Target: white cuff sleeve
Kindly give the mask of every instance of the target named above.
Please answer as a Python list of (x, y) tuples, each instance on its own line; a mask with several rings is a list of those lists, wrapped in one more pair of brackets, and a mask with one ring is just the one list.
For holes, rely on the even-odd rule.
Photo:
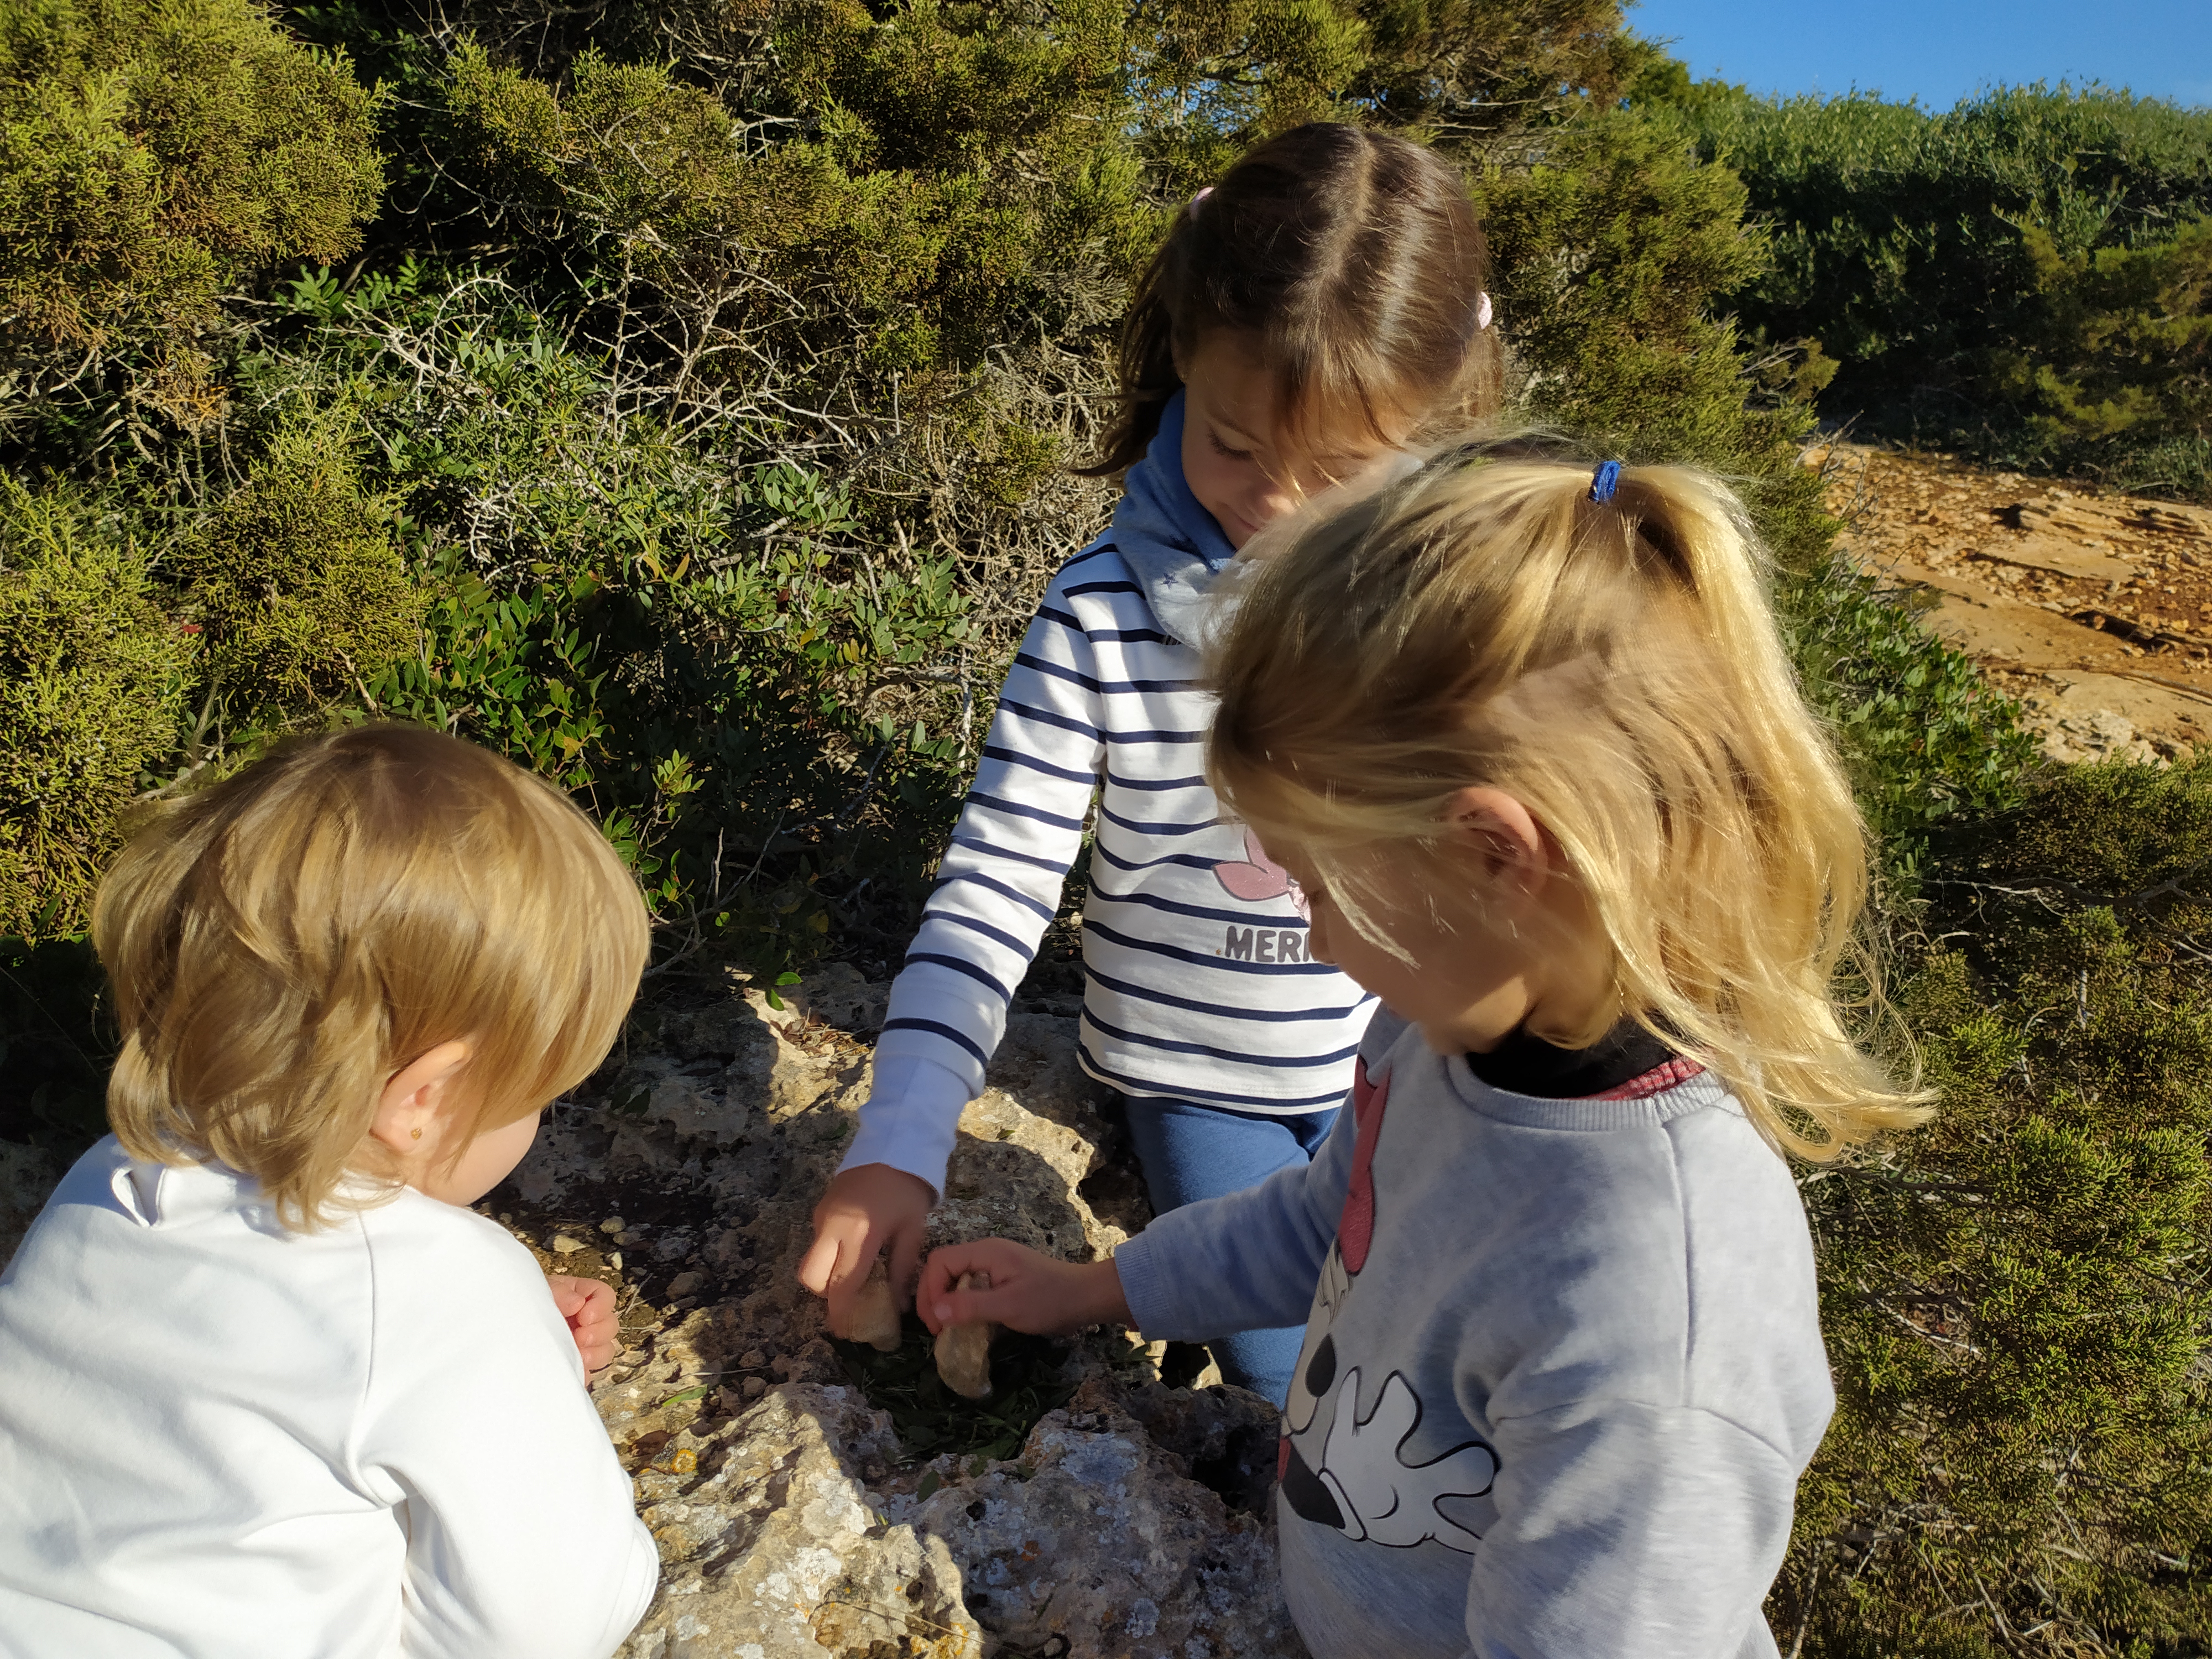
[(942, 1199), (947, 1165), (957, 1139), (958, 1118), (974, 1095), (966, 1081), (943, 1065), (917, 1055), (893, 1054), (877, 1060), (870, 1097), (860, 1111), (860, 1127), (838, 1172), (867, 1164), (883, 1164), (917, 1176), (930, 1187), (934, 1199)]

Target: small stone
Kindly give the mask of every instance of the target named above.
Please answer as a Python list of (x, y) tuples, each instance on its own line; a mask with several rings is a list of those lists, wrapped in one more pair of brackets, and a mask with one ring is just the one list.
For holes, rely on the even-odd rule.
[(565, 1233), (556, 1234), (551, 1243), (550, 1249), (555, 1255), (567, 1255), (580, 1251), (586, 1248), (583, 1243)]
[(768, 1363), (768, 1356), (757, 1347), (746, 1351), (741, 1357), (738, 1363), (741, 1368), (748, 1370), (758, 1370), (765, 1367)]
[(764, 1379), (757, 1376), (745, 1378), (743, 1384), (743, 1395), (747, 1401), (757, 1400), (765, 1394), (768, 1386)]
[(704, 1274), (696, 1271), (686, 1271), (675, 1276), (670, 1283), (669, 1292), (677, 1298), (690, 1296), (696, 1292), (705, 1282)]
[(624, 1229), (626, 1224), (621, 1216), (612, 1216), (601, 1222), (599, 1231), (612, 1235), (620, 1234)]
[(615, 1270), (619, 1271), (623, 1266), (623, 1255), (618, 1250), (611, 1254), (609, 1259), (610, 1264)]
[[(937, 1335), (933, 1354), (939, 1378), (956, 1393), (972, 1400), (988, 1399), (991, 1392), (988, 1358), (994, 1328), (987, 1321), (949, 1326)], [(990, 1289), (989, 1275), (978, 1271), (962, 1274), (957, 1288), (963, 1291)]]
[(855, 1297), (849, 1318), (848, 1340), (867, 1343), (882, 1352), (894, 1352), (900, 1345), (902, 1334), (900, 1316), (885, 1262), (880, 1257), (872, 1264), (869, 1275)]

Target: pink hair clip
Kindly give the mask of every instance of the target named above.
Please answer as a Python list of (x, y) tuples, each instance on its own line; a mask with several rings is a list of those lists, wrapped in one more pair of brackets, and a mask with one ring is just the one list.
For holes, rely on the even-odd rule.
[(1208, 196), (1212, 193), (1212, 186), (1203, 186), (1194, 195), (1189, 204), (1191, 210), (1195, 211), (1200, 204)]
[(1493, 315), (1492, 297), (1486, 291), (1479, 294), (1476, 313), (1477, 331), (1487, 331), (1492, 325)]

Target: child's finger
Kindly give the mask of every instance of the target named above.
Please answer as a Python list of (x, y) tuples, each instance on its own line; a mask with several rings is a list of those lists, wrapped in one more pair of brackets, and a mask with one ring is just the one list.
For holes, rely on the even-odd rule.
[[(1010, 1292), (1021, 1282), (1031, 1262), (1029, 1252), (1006, 1240), (991, 1239), (943, 1248), (931, 1255), (925, 1268), (926, 1292), (921, 1307), (925, 1322), (933, 1330), (980, 1318), (1003, 1322)], [(980, 1273), (992, 1289), (963, 1291), (957, 1288), (963, 1273)]]
[(821, 1226), (799, 1265), (797, 1274), (803, 1286), (817, 1296), (826, 1295), (832, 1275), (843, 1249), (844, 1237), (850, 1225), (849, 1219), (842, 1218)]
[(573, 1319), (588, 1301), (588, 1293), (585, 1288), (585, 1282), (568, 1275), (550, 1275), (547, 1281), (556, 1309), (565, 1319)]
[(611, 1333), (617, 1323), (616, 1303), (612, 1289), (599, 1281), (590, 1281), (592, 1288), (586, 1291), (584, 1302), (578, 1316), (579, 1327), (594, 1334)]
[(988, 1290), (952, 1290), (935, 1303), (939, 1328), (971, 1323), (996, 1323), (1018, 1330), (1032, 1330), (1039, 1327), (1028, 1305), (1030, 1298), (1013, 1287), (996, 1287)]
[(902, 1308), (915, 1304), (914, 1291), (920, 1273), (922, 1250), (926, 1239), (926, 1228), (918, 1223), (895, 1231), (889, 1241), (890, 1250), (890, 1280)]
[(953, 1291), (962, 1268), (959, 1261), (970, 1253), (967, 1246), (946, 1246), (931, 1253), (922, 1263), (915, 1295), (915, 1310), (933, 1334), (942, 1328), (942, 1322), (937, 1316), (936, 1309)]
[(847, 1238), (842, 1242), (835, 1271), (826, 1284), (827, 1322), (833, 1334), (842, 1336), (851, 1328), (854, 1303), (880, 1250), (881, 1231), (874, 1225), (863, 1222), (854, 1226)]

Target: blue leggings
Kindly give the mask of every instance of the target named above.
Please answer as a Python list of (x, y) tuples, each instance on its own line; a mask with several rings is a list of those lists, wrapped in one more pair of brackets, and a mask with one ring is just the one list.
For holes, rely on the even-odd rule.
[[(1184, 1101), (1145, 1097), (1124, 1097), (1127, 1125), (1156, 1214), (1260, 1183), (1279, 1168), (1308, 1162), (1331, 1127), (1336, 1109), (1287, 1116), (1251, 1115)], [(1262, 1395), (1282, 1407), (1303, 1343), (1304, 1326), (1232, 1333), (1207, 1342), (1226, 1379)]]

